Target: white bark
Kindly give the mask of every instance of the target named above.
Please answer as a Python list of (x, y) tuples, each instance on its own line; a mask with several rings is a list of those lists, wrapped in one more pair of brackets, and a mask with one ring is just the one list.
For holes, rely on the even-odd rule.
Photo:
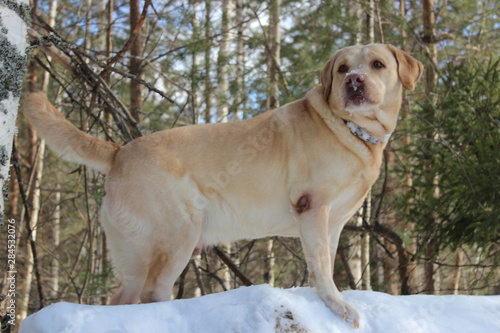
[(227, 122), (228, 118), (228, 100), (227, 96), (229, 89), (229, 83), (228, 79), (229, 73), (229, 66), (228, 62), (230, 42), (231, 42), (230, 34), (230, 30), (232, 22), (233, 10), (233, 5), (232, 0), (223, 0), (222, 19), (222, 35), (219, 49), (218, 60), (218, 86), (217, 97), (218, 101), (217, 114), (217, 122)]
[[(370, 251), (370, 234), (366, 232), (362, 238), (361, 251), (362, 256), (361, 257), (361, 262), (363, 270), (362, 282), (362, 286), (363, 290), (372, 290), (371, 282)], [(371, 217), (371, 193), (370, 191), (366, 199), (366, 205), (364, 213), (365, 218), (369, 221)]]
[(452, 286), (451, 288), (452, 292), (454, 295), (458, 295), (459, 293), (460, 281), (462, 268), (461, 263), (462, 265), (462, 253), (461, 249), (458, 249), (456, 253), (456, 257), (455, 266), (453, 274)]
[[(54, 254), (57, 251), (60, 244), (60, 224), (61, 216), (60, 212), (61, 208), (61, 192), (58, 184), (56, 185), (55, 200), (55, 206), (53, 214), (53, 238)], [(53, 299), (57, 299), (59, 290), (59, 260), (55, 255), (52, 260), (51, 267), (51, 282), (50, 280), (51, 288), (50, 295)]]
[[(360, 234), (355, 234), (350, 237), (348, 242), (349, 244), (349, 259), (348, 263), (355, 283), (356, 285), (356, 289), (360, 289), (362, 282), (362, 264), (361, 259), (362, 255), (361, 250), (361, 245), (362, 239)], [(355, 226), (362, 227), (362, 208), (358, 213), (359, 214), (355, 221)]]
[[(41, 140), (38, 153), (37, 160), (36, 172), (34, 180), (32, 205), (29, 224), (32, 231), (30, 236), (32, 240), (36, 242), (37, 236), (38, 224), (40, 208), (41, 184), (44, 164), (45, 142)], [(20, 306), (19, 307), (19, 319), (22, 320), (27, 317), (34, 270), (34, 262), (33, 251), (31, 245), (30, 238), (28, 238), (26, 244), (26, 253), (25, 276), (21, 289), (23, 293)]]
[[(219, 48), (218, 59), (218, 77), (217, 100), (217, 122), (228, 122), (228, 110), (229, 112), (228, 99), (229, 83), (228, 79), (229, 75), (229, 66), (228, 62), (229, 58), (229, 50), (231, 41), (230, 30), (232, 22), (233, 10), (233, 4), (232, 0), (223, 0), (222, 19), (222, 36)], [(222, 274), (225, 287), (227, 290), (231, 290), (231, 275), (229, 269), (225, 267)], [(229, 257), (231, 253), (231, 243), (224, 243), (223, 246)]]
[[(280, 24), (281, 0), (271, 0), (269, 3), (269, 14), (270, 20), (269, 25), (268, 60), (267, 64), (268, 76), (269, 92), (266, 105), (267, 109), (273, 109), (280, 106), (279, 99), (279, 94), (278, 75), (280, 63), (280, 50), (281, 43)], [(275, 279), (274, 269), (275, 261), (275, 257), (273, 249), (274, 245), (274, 239), (270, 238), (267, 242), (266, 247), (265, 274), (264, 273), (265, 282), (274, 287)]]
[[(58, 4), (57, 0), (50, 0), (49, 18), (48, 23), (50, 26), (54, 27), (55, 25), (55, 21), (57, 13), (58, 5)], [(44, 71), (43, 75), (42, 86), (42, 91), (46, 92), (47, 94), (48, 90), (48, 87), (49, 83), (50, 75), (48, 71)], [(48, 62), (50, 62), (52, 58), (48, 55), (47, 58)]]
[(367, 35), (368, 43), (374, 43), (375, 41), (375, 34), (374, 30), (375, 24), (375, 11), (374, 9), (375, 5), (374, 0), (369, 0), (368, 3), (368, 7), (367, 28)]
[(15, 122), (18, 108), (22, 82), (26, 68), (27, 23), (24, 21), (28, 19), (26, 14), (23, 20), (20, 13), (29, 13), (29, 3), (26, 1), (14, 1), (14, 8), (8, 8), (4, 2), (0, 3), (0, 40), (6, 45), (0, 51), (0, 187), (2, 196), (0, 199), (0, 221), (3, 221), (4, 203), (3, 199), (5, 193), (9, 175), (10, 161), (13, 138), (16, 132)]

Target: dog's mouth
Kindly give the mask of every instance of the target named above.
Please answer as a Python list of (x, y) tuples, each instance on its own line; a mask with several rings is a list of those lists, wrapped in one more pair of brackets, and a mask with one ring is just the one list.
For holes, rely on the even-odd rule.
[(367, 97), (366, 75), (355, 71), (350, 71), (352, 72), (347, 73), (344, 79), (345, 86), (345, 92), (346, 106), (359, 106), (364, 104), (368, 104), (371, 102), (368, 96)]
[(346, 86), (346, 99), (347, 105), (353, 105), (358, 106), (360, 105), (369, 103), (369, 100), (366, 93), (365, 88), (364, 86)]

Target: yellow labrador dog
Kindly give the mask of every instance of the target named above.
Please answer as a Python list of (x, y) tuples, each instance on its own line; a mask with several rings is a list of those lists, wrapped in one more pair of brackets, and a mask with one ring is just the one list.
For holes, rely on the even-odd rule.
[(242, 239), (251, 239), (277, 235), (300, 237), (312, 283), (327, 306), (356, 327), (359, 323), (359, 315), (353, 307), (343, 300), (332, 278), (335, 256), (340, 234), (344, 225), (360, 206), (379, 174), (383, 150), (395, 126), (402, 98), (402, 87), (412, 91), (422, 72), (422, 64), (404, 52), (390, 45), (372, 44), (344, 48), (333, 55), (321, 72), (321, 84), (307, 93), (305, 98), (245, 121), (229, 123), (188, 126), (154, 133), (121, 146), (92, 137), (80, 131), (66, 120), (40, 92), (29, 95), (25, 104), (25, 115), (53, 150), (66, 159), (87, 165), (107, 175), (106, 194), (102, 209), (102, 224), (107, 236), (111, 258), (120, 287), (111, 300), (112, 305), (170, 300), (174, 282), (192, 256), (205, 246)]

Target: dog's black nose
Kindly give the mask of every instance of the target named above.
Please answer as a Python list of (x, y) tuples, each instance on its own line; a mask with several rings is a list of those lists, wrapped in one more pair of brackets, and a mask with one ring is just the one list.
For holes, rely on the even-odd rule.
[(345, 76), (345, 82), (348, 87), (358, 88), (363, 86), (364, 84), (365, 79), (364, 75), (356, 73), (352, 73)]

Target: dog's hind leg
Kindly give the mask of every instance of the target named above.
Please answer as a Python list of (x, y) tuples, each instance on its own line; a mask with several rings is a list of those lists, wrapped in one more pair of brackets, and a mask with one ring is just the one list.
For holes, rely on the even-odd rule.
[(176, 252), (160, 253), (154, 255), (150, 265), (146, 284), (141, 295), (141, 302), (146, 303), (152, 302), (167, 301), (171, 299), (172, 291), (176, 280), (186, 266), (189, 262), (194, 246), (185, 246), (178, 248)]
[(127, 254), (127, 258), (121, 258), (120, 267), (120, 272), (117, 272), (118, 278), (120, 282), (120, 286), (111, 299), (110, 304), (112, 305), (127, 304), (134, 304), (138, 303), (140, 299), (140, 295), (146, 281), (148, 269), (148, 263), (140, 253), (131, 251), (130, 252), (130, 247)]
[[(170, 221), (171, 224), (166, 226), (161, 232), (165, 234), (165, 238), (155, 246), (152, 252), (152, 258), (149, 265), (148, 274), (145, 286), (141, 295), (141, 301), (145, 303), (151, 302), (166, 301), (171, 299), (172, 290), (175, 282), (178, 277), (189, 262), (193, 254), (199, 251), (201, 231), (201, 222), (197, 222), (193, 221), (193, 216), (187, 218), (180, 213), (176, 222)], [(182, 221), (182, 227), (179, 228), (180, 225), (178, 221)]]
[(101, 223), (105, 231), (107, 243), (115, 277), (119, 285), (117, 290), (110, 300), (110, 304), (114, 305), (123, 304), (135, 304), (139, 302), (140, 298), (140, 294), (146, 282), (151, 254), (151, 250), (143, 244), (148, 240), (143, 234), (136, 231), (139, 230), (128, 227), (133, 224), (129, 217), (117, 215), (110, 216), (105, 204), (101, 211)]

